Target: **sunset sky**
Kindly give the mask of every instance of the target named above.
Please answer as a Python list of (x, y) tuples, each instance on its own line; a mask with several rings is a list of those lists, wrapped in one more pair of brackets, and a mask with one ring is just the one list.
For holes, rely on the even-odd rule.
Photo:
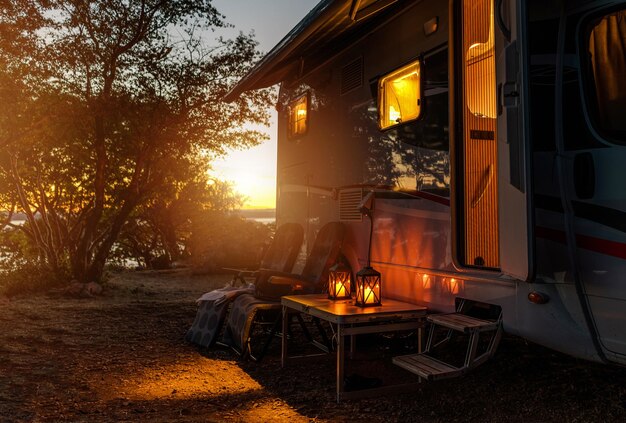
[[(228, 156), (213, 163), (213, 175), (221, 179), (232, 181), (237, 191), (248, 198), (244, 208), (275, 208), (276, 158), (276, 112), (272, 109), (272, 125), (264, 130), (270, 135), (270, 140), (255, 148), (243, 151), (231, 151)], [(320, 0), (214, 0), (213, 3), (218, 10), (226, 16), (227, 21), (235, 25), (233, 35), (241, 31), (247, 33), (253, 29), (261, 51), (265, 53), (276, 45)]]

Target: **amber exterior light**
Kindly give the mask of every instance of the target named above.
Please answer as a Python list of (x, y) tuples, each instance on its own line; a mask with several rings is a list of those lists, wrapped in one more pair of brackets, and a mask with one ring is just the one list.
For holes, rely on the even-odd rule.
[(328, 289), (328, 298), (334, 300), (349, 299), (351, 295), (352, 280), (351, 275), (351, 269), (342, 263), (340, 262), (329, 268)]

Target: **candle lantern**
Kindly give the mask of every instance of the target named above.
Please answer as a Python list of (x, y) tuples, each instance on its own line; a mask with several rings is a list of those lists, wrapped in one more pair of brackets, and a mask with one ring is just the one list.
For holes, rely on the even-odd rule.
[(356, 273), (356, 296), (355, 305), (363, 307), (374, 306), (379, 306), (382, 304), (381, 299), (381, 274), (373, 268), (368, 265)]
[(339, 262), (329, 269), (328, 286), (328, 298), (333, 300), (348, 299), (351, 297), (351, 269), (341, 262)]
[(368, 217), (370, 222), (370, 227), (368, 249), (366, 266), (357, 272), (355, 277), (356, 293), (355, 305), (360, 307), (377, 306), (382, 305), (381, 294), (381, 274), (370, 266), (370, 261), (373, 230), (373, 220), (372, 211), (374, 204), (374, 193), (370, 192), (363, 200), (359, 207), (362, 214)]

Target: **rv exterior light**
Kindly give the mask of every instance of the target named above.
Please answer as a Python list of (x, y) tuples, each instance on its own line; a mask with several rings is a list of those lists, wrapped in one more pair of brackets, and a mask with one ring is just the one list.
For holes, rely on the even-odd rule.
[(431, 289), (432, 284), (430, 276), (428, 274), (424, 274), (421, 276), (422, 284), (422, 288), (425, 289)]
[(356, 273), (356, 294), (355, 305), (362, 307), (375, 306), (379, 306), (382, 304), (381, 299), (381, 288), (382, 282), (380, 273), (370, 266), (366, 266)]
[(528, 300), (533, 303), (536, 304), (544, 304), (548, 302), (549, 301), (549, 297), (547, 295), (540, 293), (536, 291), (533, 291), (528, 294)]
[(423, 27), (424, 33), (427, 36), (431, 35), (437, 31), (438, 29), (439, 18), (437, 16), (433, 18), (424, 23)]
[(329, 269), (328, 290), (328, 297), (333, 300), (348, 299), (351, 297), (351, 269), (341, 262), (339, 262)]

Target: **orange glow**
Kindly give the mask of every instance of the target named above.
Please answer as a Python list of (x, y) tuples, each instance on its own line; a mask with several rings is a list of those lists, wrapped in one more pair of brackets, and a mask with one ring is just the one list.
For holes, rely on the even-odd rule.
[(309, 101), (308, 96), (308, 92), (291, 101), (289, 105), (289, 138), (296, 138), (300, 136), (305, 135), (308, 130), (308, 105)]
[(420, 62), (416, 61), (382, 78), (379, 83), (379, 125), (381, 129), (389, 128), (395, 125), (413, 120), (418, 118), (420, 114)]
[(370, 266), (366, 266), (356, 273), (356, 292), (355, 305), (363, 307), (368, 306), (377, 306), (381, 305), (381, 282), (381, 274)]
[(346, 288), (343, 284), (335, 283), (335, 297), (341, 298), (346, 296)]
[[(366, 304), (372, 304), (376, 302), (376, 297), (375, 293), (380, 291), (379, 290), (379, 284), (376, 284), (373, 289), (368, 286), (364, 287), (364, 293), (363, 297)], [(361, 289), (363, 289), (362, 286)]]
[(351, 294), (351, 274), (350, 270), (341, 265), (336, 265), (329, 270), (329, 284), (328, 289), (330, 299), (343, 299), (350, 298)]
[(442, 284), (442, 291), (445, 293), (452, 294), (454, 295), (459, 294), (463, 286), (463, 281), (458, 280), (454, 278), (444, 278)]
[[(105, 376), (104, 381), (97, 377), (93, 383), (94, 391), (99, 392), (99, 399), (112, 400), (123, 398), (129, 401), (168, 401), (218, 399), (223, 396), (240, 396), (242, 400), (241, 408), (225, 410), (228, 416), (218, 416), (219, 420), (254, 421), (267, 421), (267, 416), (278, 413), (287, 421), (309, 421), (282, 400), (275, 397), (246, 372), (241, 369), (236, 361), (210, 359), (198, 355), (194, 348), (177, 361), (164, 364), (155, 363), (150, 367), (145, 367), (132, 372), (121, 378), (117, 376)], [(115, 385), (115, 389), (109, 388)]]
[(458, 281), (454, 278), (451, 278), (450, 281), (450, 292), (453, 294), (458, 294), (459, 292), (459, 285)]
[[(116, 395), (122, 394), (130, 399), (137, 400), (152, 400), (160, 398), (170, 398), (174, 396), (178, 398), (210, 397), (223, 394), (225, 392), (240, 394), (263, 390), (262, 386), (237, 366), (230, 365), (198, 356), (193, 359), (164, 366), (157, 366), (153, 368), (147, 368), (136, 374), (132, 374), (118, 382), (119, 392), (110, 393)], [(207, 369), (202, 372), (189, 372), (188, 368)], [(224, 378), (224, 367), (228, 367), (228, 378)]]
[(422, 284), (424, 289), (430, 289), (431, 287), (431, 279), (429, 275), (427, 274), (423, 274), (422, 277)]
[(463, 5), (463, 31), (464, 67), (462, 85), (464, 89), (464, 102), (466, 106), (463, 116), (464, 135), (462, 141), (463, 176), (458, 180), (463, 186), (463, 211), (459, 214), (463, 220), (463, 229), (464, 256), (460, 259), (464, 265), (485, 268), (499, 268), (497, 177), (497, 150), (496, 91), (494, 41), (494, 13), (493, 0), (464, 0)]
[(215, 160), (212, 164), (213, 169), (210, 173), (212, 177), (231, 182), (235, 190), (246, 198), (244, 209), (266, 209), (275, 207), (276, 179), (276, 141), (264, 143), (245, 151), (229, 151), (226, 157)]

